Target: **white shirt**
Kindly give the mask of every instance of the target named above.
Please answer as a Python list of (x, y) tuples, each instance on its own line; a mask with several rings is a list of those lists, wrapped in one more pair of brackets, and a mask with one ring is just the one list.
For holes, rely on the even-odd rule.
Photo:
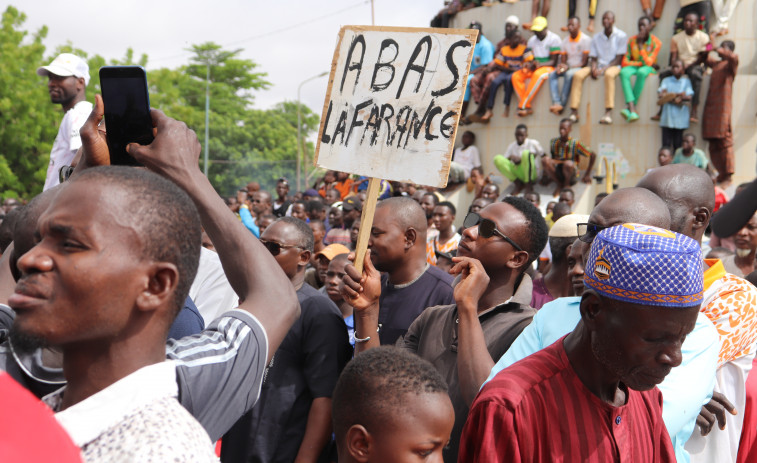
[(622, 55), (626, 53), (627, 42), (628, 38), (626, 33), (613, 26), (612, 34), (608, 37), (603, 30), (594, 36), (591, 41), (590, 53), (590, 57), (596, 58), (599, 67), (605, 67), (616, 58), (617, 55)]
[(47, 171), (45, 184), (43, 189), (46, 190), (54, 186), (59, 184), (59, 171), (62, 166), (71, 164), (77, 151), (82, 145), (81, 138), (79, 132), (81, 127), (87, 119), (93, 108), (92, 103), (85, 101), (80, 101), (65, 114), (60, 126), (51, 151), (50, 160)]
[(471, 145), (467, 148), (458, 147), (455, 151), (453, 160), (460, 165), (465, 171), (465, 175), (466, 179), (469, 178), (472, 168), (481, 166), (481, 164), (479, 152), (475, 145)]
[(527, 45), (531, 50), (536, 60), (542, 62), (548, 59), (551, 53), (560, 49), (561, 44), (561, 40), (558, 35), (551, 31), (547, 31), (545, 38), (540, 41), (536, 35), (534, 35), (528, 39)]
[(238, 306), (239, 299), (228, 281), (217, 253), (203, 247), (201, 250), (198, 270), (189, 292), (189, 295), (203, 318), (206, 328), (214, 320), (227, 311)]
[[(174, 361), (166, 361), (143, 367), (84, 400), (56, 414), (56, 418), (82, 452), (84, 462), (145, 462), (188, 461), (203, 462), (218, 461), (208, 434), (202, 427), (177, 400), (176, 365)], [(65, 387), (42, 399), (55, 411), (60, 408), (65, 391)]]
[(520, 157), (521, 157), (524, 150), (527, 150), (532, 153), (536, 156), (539, 157), (544, 155), (544, 151), (539, 142), (533, 139), (526, 138), (523, 145), (518, 145), (516, 141), (512, 142), (508, 147), (506, 151), (504, 157), (509, 158), (514, 155)]
[(584, 56), (590, 52), (591, 42), (591, 37), (583, 32), (579, 31), (578, 35), (575, 40), (571, 40), (571, 36), (569, 35), (562, 40), (561, 47), (562, 52), (566, 55), (566, 63), (569, 68), (573, 68), (581, 66), (583, 62)]

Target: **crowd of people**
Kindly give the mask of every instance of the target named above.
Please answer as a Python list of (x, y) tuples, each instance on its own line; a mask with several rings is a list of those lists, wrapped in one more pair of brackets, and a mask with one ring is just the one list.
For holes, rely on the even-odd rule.
[[(201, 146), (194, 131), (156, 109), (151, 112), (156, 138), (150, 145), (130, 144), (126, 149), (144, 168), (110, 166), (101, 96), (86, 105), (87, 64), (75, 55), (63, 54), (37, 72), (48, 77), (51, 101), (67, 111), (53, 148), (45, 191), (27, 201), (6, 198), (0, 212), (0, 408), (8, 414), (0, 426), (0, 461), (398, 462), (407, 461), (484, 462), (555, 461), (748, 462), (757, 460), (757, 376), (750, 374), (757, 350), (757, 181), (739, 186), (730, 202), (721, 187), (728, 172), (711, 168), (693, 133), (680, 133), (681, 146), (660, 148), (658, 163), (633, 186), (597, 195), (589, 215), (576, 213), (577, 181), (590, 182), (596, 154), (570, 134), (578, 118), (561, 118), (555, 138), (544, 144), (529, 137), (527, 125), (517, 125), (512, 143), (493, 164), (515, 187), (507, 191), (485, 174), (472, 131), (463, 132), (449, 174), (473, 198), (468, 205), (451, 202), (446, 190), (382, 179), (361, 272), (354, 264), (369, 179), (329, 170), (305, 191), (293, 191), (283, 176), (269, 192), (254, 179), (223, 199), (197, 167)], [(547, 52), (528, 73), (487, 73), (488, 90), (471, 80), (471, 94), (510, 85), (520, 98), (526, 78), (555, 86), (553, 113), (561, 113), (588, 62), (596, 63), (593, 41), (567, 39), (569, 47), (588, 47), (579, 61), (564, 60), (560, 39), (545, 32), (549, 1), (536, 2), (529, 27)], [(511, 41), (498, 57), (505, 67), (517, 62), (517, 51), (541, 54), (521, 41)], [(660, 46), (647, 35), (629, 40), (630, 61), (646, 63), (645, 45)], [(732, 47), (723, 43), (712, 73), (734, 71)], [(554, 199), (543, 207), (534, 183), (555, 184)], [(638, 88), (625, 84), (628, 114), (635, 114)], [(612, 14), (604, 13), (603, 20), (605, 47), (613, 42)], [(676, 118), (665, 109), (686, 97), (665, 80), (676, 97), (663, 105), (661, 119)], [(672, 79), (690, 81), (681, 60), (673, 60)], [(645, 63), (614, 75), (643, 79)], [(639, 35), (649, 32), (657, 16), (639, 20)], [(567, 26), (573, 38), (581, 23), (573, 16)], [(517, 17), (505, 26), (519, 38)], [(682, 13), (684, 35), (693, 16)]]
[[(604, 82), (604, 111), (599, 124), (613, 124), (616, 80), (619, 76), (625, 102), (620, 114), (629, 124), (640, 120), (638, 106), (648, 75), (659, 74), (658, 112), (648, 116), (659, 122), (661, 129), (661, 145), (675, 151), (683, 146), (683, 134), (699, 121), (700, 99), (704, 100), (701, 125), (703, 139), (708, 140), (711, 160), (716, 170), (718, 183), (728, 183), (733, 173), (733, 136), (731, 123), (732, 89), (739, 62), (733, 40), (723, 40), (716, 45), (716, 38), (727, 31), (727, 22), (738, 2), (714, 2), (719, 19), (709, 32), (709, 1), (683, 1), (675, 24), (666, 67), (659, 55), (663, 43), (652, 32), (660, 17), (663, 1), (658, 1), (653, 14), (649, 2), (642, 1), (644, 16), (639, 17), (637, 34), (631, 35), (615, 26), (615, 14), (608, 10), (601, 15), (601, 28), (593, 37), (581, 30), (581, 19), (571, 13), (563, 29), (568, 33), (562, 38), (549, 29), (546, 17), (550, 1), (533, 1), (534, 14), (530, 22), (522, 24), (520, 18), (512, 14), (505, 21), (504, 36), (495, 46), (482, 32), (482, 24), (474, 20), (468, 27), (480, 30), (464, 98), (461, 124), (486, 123), (491, 120), (498, 91), (502, 88), (504, 109), (503, 116), (509, 117), (513, 93), (517, 96), (517, 116), (527, 117), (533, 114), (532, 104), (544, 84), (548, 83), (551, 100), (550, 112), (560, 116), (569, 108), (568, 120), (579, 123), (582, 93), (587, 77)], [(710, 87), (705, 98), (700, 97), (703, 75), (711, 70)], [(592, 33), (596, 1), (592, 0), (590, 23), (586, 30)], [(472, 98), (476, 106), (472, 114), (466, 115)], [(520, 26), (533, 34), (524, 38)]]

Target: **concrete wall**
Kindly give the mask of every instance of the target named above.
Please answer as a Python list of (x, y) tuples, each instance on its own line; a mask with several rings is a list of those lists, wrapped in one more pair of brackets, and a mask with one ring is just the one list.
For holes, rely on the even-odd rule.
[[(618, 113), (625, 106), (619, 79), (616, 80), (614, 124), (610, 126), (599, 125), (598, 121), (604, 111), (604, 85), (602, 81), (585, 80), (582, 105), (580, 109), (581, 123), (574, 127), (574, 136), (588, 132), (584, 125), (589, 124), (590, 136), (587, 141), (598, 154), (601, 143), (613, 143), (627, 161), (627, 171), (621, 175), (620, 186), (632, 186), (646, 170), (657, 165), (656, 154), (661, 144), (661, 132), (658, 123), (648, 118), (657, 111), (656, 100), (657, 76), (649, 76), (638, 110), (641, 120), (629, 125)], [(755, 175), (755, 148), (757, 144), (757, 57), (757, 29), (754, 25), (757, 18), (757, 0), (741, 0), (731, 21), (730, 34), (716, 40), (733, 39), (736, 44), (736, 51), (740, 57), (740, 68), (734, 86), (733, 116), (736, 156), (736, 172), (734, 184), (754, 179)], [(516, 104), (511, 105), (510, 118), (503, 118), (502, 90), (498, 93), (492, 120), (488, 125), (473, 124), (459, 129), (473, 131), (476, 135), (485, 171), (498, 174), (492, 163), (493, 156), (503, 152), (514, 139), (514, 128), (518, 123), (528, 124), (530, 136), (546, 146), (551, 138), (556, 137), (559, 117), (547, 111), (551, 103), (548, 85), (544, 84), (533, 105), (534, 115), (524, 118), (517, 117)], [(513, 13), (523, 21), (529, 20), (532, 2), (523, 0), (514, 4), (499, 3), (492, 6), (476, 8), (458, 13), (451, 27), (466, 27), (472, 19), (482, 22), (484, 35), (495, 44), (503, 37), (505, 18)], [(601, 32), (601, 14), (609, 8), (616, 13), (616, 25), (630, 36), (636, 33), (638, 17), (642, 14), (640, 2), (636, 0), (600, 0), (597, 15), (597, 29)], [(658, 61), (663, 67), (667, 65), (672, 27), (680, 5), (677, 0), (668, 0), (663, 15), (653, 33), (661, 39), (663, 46)], [(554, 0), (548, 17), (550, 29), (562, 37), (568, 34), (559, 30), (567, 21), (567, 0)], [(588, 20), (588, 1), (578, 0), (577, 15), (581, 18), (584, 31)], [(705, 77), (702, 91), (700, 113), (709, 84), (709, 77)], [(701, 139), (701, 126), (695, 124), (689, 129)], [(698, 139), (698, 146), (706, 151), (706, 142)], [(591, 109), (591, 116), (587, 118), (587, 104)], [(524, 30), (524, 36), (530, 37), (530, 32)], [(562, 117), (569, 115), (567, 108)], [(469, 115), (474, 109), (472, 101)]]

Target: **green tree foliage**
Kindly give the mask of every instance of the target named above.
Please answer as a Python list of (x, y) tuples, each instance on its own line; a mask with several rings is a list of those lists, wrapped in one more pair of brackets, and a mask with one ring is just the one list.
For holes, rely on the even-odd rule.
[(10, 5), (3, 13), (0, 25), (0, 71), (3, 77), (0, 81), (0, 190), (4, 196), (28, 196), (40, 192), (44, 183), (49, 153), (57, 131), (57, 126), (62, 115), (50, 103), (45, 81), (36, 75), (36, 69), (44, 59), (45, 46), (41, 43), (47, 33), (45, 26), (32, 35), (20, 29), (26, 19), (25, 15)]
[[(253, 109), (255, 92), (264, 91), (271, 85), (254, 61), (240, 58), (241, 50), (225, 50), (218, 44), (210, 42), (192, 46), (189, 50), (192, 54), (188, 64), (175, 69), (162, 68), (148, 71), (148, 77), (151, 105), (184, 122), (195, 131), (204, 146), (206, 78), (209, 70), (210, 111), (209, 116), (209, 179), (220, 194), (231, 195), (235, 190), (253, 180), (260, 182), (263, 188), (272, 190), (279, 176), (287, 176), (294, 182), (297, 153), (297, 102), (283, 102), (268, 110)], [(91, 102), (100, 90), (98, 70), (103, 65), (148, 65), (148, 56), (142, 55), (137, 59), (132, 49), (128, 49), (121, 59), (107, 59), (99, 55), (90, 56), (70, 43), (60, 46), (47, 56), (42, 42), (48, 30), (44, 27), (32, 35), (22, 30), (26, 16), (11, 5), (3, 14), (0, 35), (0, 71), (5, 76), (0, 81), (0, 193), (4, 196), (17, 195), (29, 197), (41, 191), (44, 181), (50, 150), (62, 117), (60, 106), (51, 104), (47, 92), (45, 79), (35, 75), (37, 67), (50, 61), (61, 52), (71, 52), (83, 57), (89, 62), (91, 79), (87, 89), (87, 99)], [(318, 129), (319, 116), (306, 107), (301, 105), (302, 136), (305, 141)], [(304, 147), (303, 177), (312, 170), (313, 143), (305, 142)]]

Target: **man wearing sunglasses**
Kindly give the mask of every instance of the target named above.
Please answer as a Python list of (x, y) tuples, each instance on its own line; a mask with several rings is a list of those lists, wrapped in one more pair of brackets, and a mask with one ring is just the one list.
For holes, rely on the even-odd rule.
[(252, 410), (243, 416), (223, 438), (222, 461), (293, 461), (298, 460), (315, 461), (324, 450), (331, 436), (331, 395), (339, 374), (351, 355), (346, 326), (340, 311), (328, 297), (304, 282), (305, 271), (313, 248), (313, 234), (306, 222), (292, 217), (282, 217), (268, 227), (261, 236), (260, 241), (269, 250), (296, 290), (302, 314), (289, 331), (268, 366), (259, 401)]
[[(699, 410), (712, 394), (718, 348), (717, 333), (710, 321), (700, 312), (694, 329), (687, 337), (682, 347), (682, 364), (671, 371), (658, 387), (663, 393), (663, 418), (673, 443), (678, 461), (689, 461), (684, 445), (692, 433)], [(584, 248), (583, 263), (587, 262), (591, 243), (602, 230), (616, 225), (631, 222), (671, 229), (670, 211), (661, 198), (644, 188), (625, 188), (616, 191), (605, 198), (595, 207), (586, 223), (578, 225), (579, 244)], [(581, 319), (580, 306), (582, 297), (556, 299), (544, 306), (493, 368), (487, 382), (499, 372), (520, 360), (552, 344), (573, 329)]]
[[(465, 227), (451, 273), (458, 275), (454, 293), (456, 303), (427, 308), (413, 323), (398, 345), (415, 353), (432, 362), (448, 383), (456, 418), (449, 445), (444, 452), (444, 462), (456, 462), (460, 435), (468, 412), (468, 408), (497, 358), (503, 354), (518, 335), (530, 322), (535, 312), (530, 306), (532, 281), (525, 272), (547, 242), (547, 226), (539, 210), (523, 198), (507, 196), (503, 201), (486, 206), (478, 213), (469, 213), (464, 222)], [(368, 333), (376, 329), (375, 323), (357, 325), (356, 334)], [(366, 268), (365, 277), (371, 279), (372, 269)], [(356, 307), (356, 321), (361, 315), (361, 307)], [(366, 347), (374, 347), (378, 344), (369, 342)], [(370, 286), (371, 282), (364, 282), (363, 287)], [(345, 280), (346, 286), (353, 280)]]

